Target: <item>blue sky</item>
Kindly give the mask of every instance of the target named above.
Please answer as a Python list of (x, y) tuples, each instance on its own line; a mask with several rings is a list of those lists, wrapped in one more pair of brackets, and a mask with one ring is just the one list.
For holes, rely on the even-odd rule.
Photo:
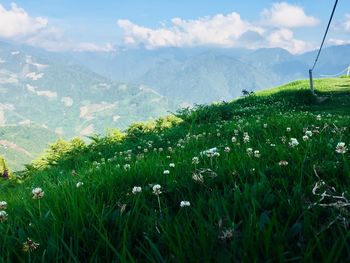
[[(20, 0), (14, 1), (0, 0), (0, 38), (4, 40), (15, 41), (52, 50), (93, 50), (108, 51), (117, 46), (145, 47), (150, 49), (171, 46), (181, 47), (206, 45), (226, 47), (247, 47), (252, 49), (262, 47), (282, 47), (294, 53), (299, 53), (316, 48), (320, 41), (330, 14), (334, 1), (318, 0), (292, 1), (275, 1), (253, 0), (244, 1), (222, 0), (218, 1), (210, 0), (130, 0), (126, 1), (36, 0)], [(328, 38), (328, 44), (342, 44), (350, 42), (350, 9), (347, 0), (340, 0), (334, 20), (334, 24)]]

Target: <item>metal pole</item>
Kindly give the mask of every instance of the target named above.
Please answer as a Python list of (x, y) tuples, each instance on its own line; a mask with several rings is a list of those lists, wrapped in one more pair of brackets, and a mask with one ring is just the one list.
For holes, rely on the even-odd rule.
[(349, 65), (347, 72), (347, 76), (350, 76), (350, 67)]
[(312, 95), (315, 95), (314, 90), (313, 77), (312, 73), (312, 69), (310, 69), (309, 72), (310, 86), (310, 88)]

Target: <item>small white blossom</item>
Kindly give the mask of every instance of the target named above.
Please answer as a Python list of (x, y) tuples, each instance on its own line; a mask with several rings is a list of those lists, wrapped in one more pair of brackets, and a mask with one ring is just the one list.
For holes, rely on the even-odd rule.
[(280, 166), (287, 166), (288, 164), (288, 162), (284, 160), (281, 160), (279, 163)]
[(320, 114), (316, 116), (316, 118), (319, 122), (321, 119), (321, 115)]
[(237, 141), (237, 139), (234, 135), (231, 139), (232, 143), (236, 143)]
[(254, 153), (254, 157), (259, 158), (260, 158), (261, 155), (260, 154), (259, 150), (255, 150)]
[(203, 175), (199, 174), (193, 174), (192, 179), (197, 182), (201, 183), (205, 182), (204, 181)]
[(124, 167), (125, 172), (126, 171), (130, 170), (131, 167), (130, 164), (125, 164)]
[(199, 158), (197, 157), (193, 157), (192, 160), (192, 164), (196, 164), (195, 165), (199, 164)]
[(224, 151), (227, 153), (229, 153), (231, 151), (230, 147), (225, 147)]
[(155, 184), (157, 185), (154, 185), (152, 189), (154, 194), (156, 195), (160, 195), (162, 193), (161, 188), (161, 186), (159, 184)]
[(244, 135), (243, 139), (244, 143), (248, 143), (250, 140), (250, 138), (248, 134), (246, 133), (244, 133)]
[(165, 175), (169, 175), (170, 173), (170, 171), (168, 170), (164, 170), (163, 174)]
[(311, 137), (312, 135), (312, 131), (307, 130), (305, 133), (306, 136)]
[(251, 148), (247, 148), (246, 151), (249, 156), (252, 156), (253, 154), (253, 149)]
[(309, 139), (310, 138), (306, 135), (305, 135), (302, 137), (304, 141), (308, 141)]
[(7, 206), (7, 202), (5, 201), (0, 201), (0, 210), (6, 210)]
[(344, 154), (346, 153), (348, 149), (347, 148), (345, 143), (343, 142), (339, 142), (336, 147), (336, 150), (335, 150), (337, 153)]
[(76, 185), (77, 189), (78, 188), (84, 185), (84, 183), (82, 182), (78, 182)]
[(287, 132), (291, 132), (291, 128), (289, 127), (287, 127), (286, 130)]
[(181, 201), (180, 203), (180, 207), (189, 207), (190, 206), (190, 202), (188, 201)]
[(34, 188), (32, 191), (33, 197), (33, 199), (40, 199), (44, 196), (44, 192), (41, 188), (37, 187), (38, 188)]
[(289, 146), (293, 148), (299, 145), (299, 143), (297, 139), (295, 138), (291, 138), (289, 144)]
[(5, 222), (7, 220), (8, 214), (7, 215), (6, 211), (0, 211), (0, 223)]
[(171, 163), (170, 162), (169, 167), (174, 168), (175, 167), (175, 163)]
[(132, 190), (132, 193), (135, 194), (142, 192), (142, 188), (139, 186), (134, 186)]

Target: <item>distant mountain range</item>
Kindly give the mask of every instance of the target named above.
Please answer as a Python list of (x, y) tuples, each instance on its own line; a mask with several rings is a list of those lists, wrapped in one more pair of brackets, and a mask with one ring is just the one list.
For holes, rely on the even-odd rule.
[[(147, 85), (161, 94), (173, 98), (179, 99), (188, 103), (207, 103), (219, 100), (230, 100), (241, 95), (241, 89), (255, 90), (271, 87), (297, 79), (308, 78), (308, 69), (313, 65), (317, 50), (300, 55), (294, 55), (283, 49), (279, 48), (260, 49), (253, 51), (241, 49), (195, 48), (162, 48), (164, 49), (152, 50), (138, 49), (122, 51), (114, 53), (75, 53), (70, 56), (75, 63), (83, 64), (94, 72), (114, 80)], [(326, 47), (322, 53), (315, 71), (315, 77), (322, 75), (331, 75), (339, 72), (350, 64), (350, 45)]]

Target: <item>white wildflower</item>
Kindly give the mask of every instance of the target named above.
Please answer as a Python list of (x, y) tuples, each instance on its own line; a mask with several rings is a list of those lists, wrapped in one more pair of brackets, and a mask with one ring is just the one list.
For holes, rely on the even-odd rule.
[(124, 167), (125, 172), (126, 171), (130, 170), (131, 167), (130, 164), (125, 164)]
[(192, 160), (192, 164), (196, 164), (195, 165), (199, 164), (199, 158), (197, 157), (193, 157)]
[(77, 189), (78, 188), (84, 185), (84, 183), (82, 182), (78, 182), (76, 185)]
[(142, 192), (142, 188), (139, 186), (134, 186), (132, 190), (132, 193), (135, 194)]
[(261, 155), (260, 154), (259, 150), (255, 150), (254, 153), (254, 157), (259, 158), (260, 158)]
[(289, 144), (289, 146), (293, 148), (299, 145), (299, 143), (297, 139), (295, 138), (291, 138)]
[(0, 201), (0, 210), (6, 210), (7, 206), (7, 202), (5, 201)]
[(247, 148), (246, 151), (248, 155), (248, 156), (252, 156), (253, 154), (253, 149), (251, 148)]
[(346, 153), (348, 149), (347, 148), (345, 143), (343, 142), (339, 142), (336, 147), (336, 150), (335, 150), (337, 153), (344, 154)]
[(0, 211), (0, 223), (5, 222), (7, 220), (8, 216), (9, 215), (5, 212), (7, 211)]
[(204, 181), (203, 175), (194, 173), (192, 177), (193, 180), (200, 183), (203, 183)]
[(156, 195), (160, 195), (162, 193), (161, 188), (162, 187), (158, 184), (157, 184), (155, 185), (154, 185), (152, 189), (153, 189), (153, 193)]
[(308, 130), (305, 132), (305, 134), (306, 136), (311, 137), (312, 135), (312, 131)]
[(188, 201), (181, 201), (180, 203), (180, 207), (189, 207), (190, 206), (190, 202)]
[(281, 160), (279, 163), (280, 166), (287, 166), (288, 164), (288, 162), (284, 160)]
[(33, 197), (33, 199), (40, 199), (44, 196), (44, 192), (41, 188), (37, 187), (38, 188), (34, 188), (32, 191)]

